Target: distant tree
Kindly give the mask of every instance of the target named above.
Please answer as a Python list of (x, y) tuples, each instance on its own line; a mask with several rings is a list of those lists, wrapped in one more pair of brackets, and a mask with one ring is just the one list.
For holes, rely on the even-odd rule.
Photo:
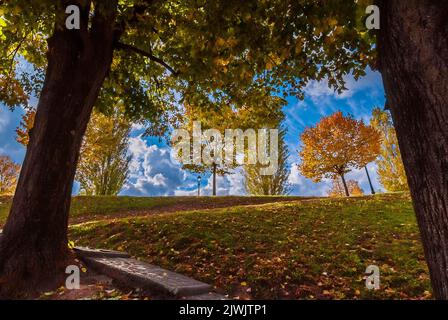
[[(87, 195), (115, 195), (119, 193), (127, 178), (130, 159), (127, 155), (130, 126), (129, 122), (115, 112), (114, 114), (106, 116), (98, 112), (94, 112), (88, 125), (83, 141), (79, 160), (76, 173), (76, 180), (80, 182), (80, 193)], [(34, 124), (35, 114), (35, 109), (30, 109), (23, 115), (19, 126), (16, 130), (16, 140), (23, 145), (27, 147)]]
[[(342, 179), (338, 178), (335, 178), (332, 183), (332, 186), (328, 194), (331, 197), (342, 197), (345, 195), (345, 191), (344, 186), (342, 182)], [(349, 190), (350, 195), (355, 196), (360, 196), (365, 195), (363, 191), (360, 187), (357, 181), (353, 180), (348, 180), (347, 182), (347, 186)]]
[(379, 156), (376, 161), (378, 169), (377, 171), (380, 182), (386, 190), (394, 192), (395, 191), (403, 191), (408, 190), (407, 178), (402, 160), (397, 137), (391, 116), (389, 112), (376, 107), (372, 113), (371, 126), (381, 133), (382, 137), (382, 142)]
[(299, 154), (302, 160), (299, 169), (304, 176), (312, 179), (313, 181), (318, 182), (325, 178), (329, 178), (333, 179), (340, 177), (343, 184), (346, 196), (350, 195), (348, 187), (344, 176), (353, 168), (361, 169), (369, 162), (374, 160), (377, 156), (379, 152), (380, 140), (380, 134), (373, 127), (367, 126), (361, 121), (356, 120), (349, 116), (345, 118), (341, 111), (324, 118), (314, 127), (307, 127), (301, 136), (303, 147)]
[[(194, 121), (200, 122), (202, 133), (208, 129), (215, 129), (219, 131), (223, 140), (227, 129), (240, 129), (244, 131), (248, 129), (254, 129), (271, 128), (276, 127), (283, 120), (284, 115), (281, 109), (286, 104), (285, 100), (275, 96), (269, 95), (264, 91), (260, 89), (251, 89), (250, 95), (257, 97), (255, 101), (249, 102), (242, 107), (236, 108), (236, 106), (228, 103), (214, 105), (213, 107), (205, 108), (201, 106), (199, 101), (184, 101), (184, 115), (179, 124), (179, 128), (185, 129), (190, 133), (190, 137), (194, 137), (193, 130)], [(212, 195), (216, 195), (217, 186), (216, 181), (216, 175), (232, 174), (233, 170), (242, 165), (237, 162), (238, 157), (247, 157), (247, 148), (244, 154), (237, 154), (235, 151), (232, 158), (234, 163), (226, 163), (224, 160), (224, 144), (223, 151), (220, 156), (212, 154), (212, 157), (218, 160), (210, 165), (202, 163), (183, 164), (183, 168), (192, 172), (200, 174), (211, 173), (213, 178)], [(205, 147), (206, 148), (210, 147), (211, 142), (201, 137), (201, 155)], [(249, 140), (245, 139), (245, 149)], [(193, 150), (193, 138), (190, 149)]]
[(287, 195), (290, 191), (290, 187), (288, 183), (289, 170), (288, 165), (289, 152), (285, 142), (285, 137), (287, 130), (282, 126), (279, 131), (278, 144), (278, 168), (275, 174), (271, 175), (262, 175), (260, 172), (261, 164), (253, 165), (244, 165), (244, 185), (247, 193), (251, 195)]
[(34, 125), (36, 110), (30, 107), (22, 117), (19, 127), (16, 128), (16, 141), (25, 146), (27, 146), (29, 142), (29, 138), (30, 132)]
[(0, 195), (10, 195), (14, 194), (18, 177), (20, 172), (20, 165), (14, 163), (10, 157), (4, 155), (0, 155)]
[(75, 179), (80, 182), (80, 193), (88, 195), (117, 195), (120, 191), (127, 179), (129, 165), (131, 157), (127, 155), (128, 151), (128, 147), (129, 135), (131, 127), (128, 121), (117, 115), (107, 116), (97, 112), (94, 112), (89, 123), (82, 145), (80, 159), (77, 168)]

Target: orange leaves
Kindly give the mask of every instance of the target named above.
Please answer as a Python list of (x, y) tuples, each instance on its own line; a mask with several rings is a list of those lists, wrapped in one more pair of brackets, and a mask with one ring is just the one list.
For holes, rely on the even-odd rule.
[(20, 122), (20, 126), (16, 128), (16, 141), (25, 146), (27, 146), (29, 142), (29, 133), (31, 129), (32, 129), (34, 125), (34, 121), (36, 112), (35, 109), (30, 109), (22, 116), (22, 120)]
[(303, 147), (300, 153), (302, 162), (299, 168), (303, 175), (318, 182), (323, 178), (333, 178), (345, 174), (352, 168), (362, 168), (368, 163), (372, 161), (378, 156), (380, 145), (380, 134), (373, 128), (364, 124), (362, 121), (356, 120), (351, 117), (344, 117), (341, 111), (324, 118), (314, 127), (306, 128), (301, 137)]

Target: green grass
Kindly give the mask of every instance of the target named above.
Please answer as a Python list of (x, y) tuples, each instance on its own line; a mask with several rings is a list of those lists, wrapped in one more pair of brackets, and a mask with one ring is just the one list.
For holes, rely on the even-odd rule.
[[(430, 284), (412, 206), (407, 195), (379, 195), (374, 197), (339, 199), (326, 199), (286, 202), (249, 206), (236, 206), (218, 209), (181, 212), (143, 217), (119, 217), (111, 220), (93, 221), (71, 226), (70, 237), (78, 245), (127, 251), (138, 258), (193, 277), (212, 284), (232, 297), (269, 299), (324, 298), (351, 299), (371, 299), (430, 298)], [(381, 289), (377, 291), (366, 290), (363, 277), (366, 267), (371, 264), (378, 265), (381, 273)], [(100, 205), (97, 212), (104, 212), (104, 207)], [(133, 204), (134, 198), (120, 201), (128, 201)]]
[[(99, 196), (93, 197), (89, 196), (77, 196), (72, 199), (70, 215), (71, 218), (82, 218), (86, 219), (95, 218), (99, 218), (104, 215), (110, 215), (135, 211), (142, 211), (156, 209), (160, 210), (165, 209), (171, 209), (174, 205), (176, 208), (187, 207), (214, 206), (218, 207), (241, 203), (262, 203), (278, 201), (284, 199), (281, 197), (201, 197), (153, 197)], [(10, 209), (12, 198), (5, 196), (0, 196), (0, 227), (5, 223)], [(289, 200), (303, 199), (299, 197), (288, 197)]]

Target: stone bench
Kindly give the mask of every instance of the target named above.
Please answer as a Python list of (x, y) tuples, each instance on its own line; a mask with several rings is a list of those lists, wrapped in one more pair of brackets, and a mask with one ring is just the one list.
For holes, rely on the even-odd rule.
[(214, 292), (212, 286), (183, 275), (131, 258), (128, 253), (112, 250), (94, 249), (83, 247), (75, 247), (74, 250), (78, 257), (89, 267), (127, 286), (150, 291), (154, 291), (180, 298), (191, 300), (227, 300), (224, 296)]

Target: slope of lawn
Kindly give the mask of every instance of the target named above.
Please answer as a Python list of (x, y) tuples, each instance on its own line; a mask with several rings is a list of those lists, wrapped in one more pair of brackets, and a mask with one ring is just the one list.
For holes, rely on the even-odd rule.
[[(102, 196), (98, 197), (84, 196), (73, 197), (71, 205), (70, 217), (74, 222), (118, 216), (122, 215), (139, 214), (156, 212), (175, 211), (181, 211), (189, 209), (206, 208), (225, 207), (238, 204), (251, 204), (266, 203), (280, 201), (285, 201), (284, 197), (204, 197), (152, 197)], [(5, 223), (11, 205), (12, 197), (4, 196), (0, 196), (0, 227)], [(307, 199), (302, 197), (287, 197), (288, 201), (303, 199)]]
[[(70, 227), (70, 237), (77, 245), (124, 250), (141, 259), (213, 284), (232, 298), (291, 299), (302, 298), (307, 299), (324, 298), (349, 299), (399, 299), (408, 298), (423, 299), (431, 297), (429, 279), (411, 202), (407, 195), (395, 194), (358, 198), (299, 200), (256, 205), (243, 205), (217, 209), (176, 212), (140, 217), (134, 216), (76, 224)], [(381, 274), (381, 290), (371, 292), (365, 288), (364, 273), (367, 266), (373, 264), (379, 266)]]

